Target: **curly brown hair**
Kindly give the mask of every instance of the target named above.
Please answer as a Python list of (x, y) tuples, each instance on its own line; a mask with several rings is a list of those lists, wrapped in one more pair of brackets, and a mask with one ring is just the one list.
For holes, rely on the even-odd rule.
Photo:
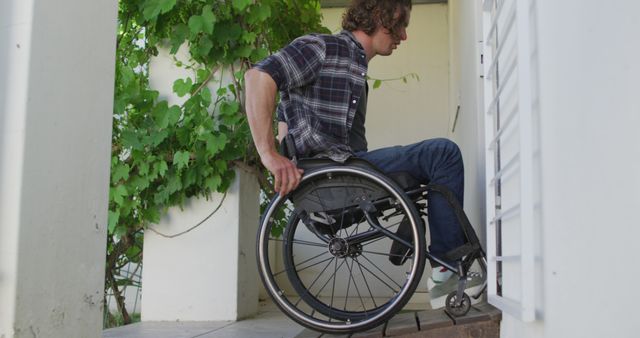
[[(407, 16), (412, 6), (411, 0), (353, 0), (351, 4), (343, 15), (342, 25), (343, 29), (351, 31), (361, 30), (370, 35), (374, 33), (379, 26), (383, 27), (389, 30), (391, 34), (398, 35), (400, 27), (406, 25)], [(399, 7), (400, 11), (400, 16), (394, 19), (394, 15)]]

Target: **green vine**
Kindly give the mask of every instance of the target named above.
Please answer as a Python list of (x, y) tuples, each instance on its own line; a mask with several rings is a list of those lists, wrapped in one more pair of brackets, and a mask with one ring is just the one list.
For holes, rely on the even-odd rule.
[(368, 80), (372, 80), (374, 81), (373, 85), (373, 89), (377, 89), (381, 86), (383, 82), (389, 82), (401, 80), (406, 84), (407, 83), (409, 78), (412, 78), (417, 81), (421, 81), (417, 73), (409, 73), (398, 77), (382, 79), (377, 78), (367, 77)]
[[(243, 105), (243, 75), (251, 64), (265, 57), (298, 36), (311, 32), (330, 32), (321, 25), (319, 0), (120, 0), (119, 4), (111, 172), (105, 287), (105, 297), (113, 295), (124, 324), (131, 323), (131, 318), (124, 305), (123, 287), (134, 284), (133, 280), (121, 276), (121, 270), (130, 263), (142, 264), (143, 229), (158, 221), (170, 206), (182, 206), (188, 198), (226, 192), (234, 177), (233, 167), (242, 167), (256, 175), (264, 189), (270, 194), (268, 179), (253, 147)], [(149, 82), (149, 63), (160, 49), (169, 50), (176, 66), (183, 68), (191, 75), (174, 81), (172, 88), (151, 88)], [(171, 90), (185, 101), (180, 105), (172, 105), (161, 99), (159, 91), (167, 92)], [(179, 60), (175, 55), (180, 48), (187, 48), (189, 60)], [(222, 81), (223, 72), (231, 76), (229, 85)], [(106, 310), (107, 323), (111, 314)]]

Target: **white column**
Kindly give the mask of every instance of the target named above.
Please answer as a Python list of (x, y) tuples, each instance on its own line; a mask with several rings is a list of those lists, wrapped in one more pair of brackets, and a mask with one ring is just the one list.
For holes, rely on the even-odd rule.
[[(255, 255), (255, 241), (259, 218), (258, 185), (255, 178), (242, 170), (236, 170), (236, 177), (226, 195), (214, 193), (209, 200), (202, 198), (189, 200), (182, 210), (177, 207), (171, 208), (161, 222), (145, 232), (142, 306), (142, 321), (194, 321), (235, 320), (250, 316), (257, 312), (259, 283)], [(206, 219), (201, 225), (177, 237), (167, 238), (157, 233), (170, 236), (187, 231)]]
[(28, 0), (2, 0), (0, 4), (0, 172), (0, 337), (46, 336), (51, 337), (100, 337), (102, 328), (102, 309), (113, 91), (117, 0), (103, 1), (68, 0), (58, 1)]

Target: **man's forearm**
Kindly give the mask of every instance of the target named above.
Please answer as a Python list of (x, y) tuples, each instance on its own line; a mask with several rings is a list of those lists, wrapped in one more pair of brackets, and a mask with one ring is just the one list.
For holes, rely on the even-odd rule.
[(251, 69), (245, 73), (246, 107), (248, 120), (253, 138), (258, 152), (261, 157), (276, 151), (273, 139), (274, 139), (272, 127), (277, 87), (273, 79), (268, 74), (255, 69)]

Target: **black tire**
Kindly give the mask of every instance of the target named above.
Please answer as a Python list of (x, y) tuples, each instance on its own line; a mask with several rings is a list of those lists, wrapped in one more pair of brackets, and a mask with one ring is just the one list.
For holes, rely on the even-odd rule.
[[(425, 256), (412, 254), (400, 267), (389, 262), (389, 250), (394, 240), (393, 235), (398, 225), (392, 220), (404, 217), (410, 220), (412, 233), (410, 242), (416, 252), (425, 253), (425, 238), (419, 215), (412, 203), (395, 183), (386, 177), (372, 170), (347, 166), (332, 166), (310, 171), (305, 174), (297, 190), (284, 198), (276, 196), (264, 212), (258, 233), (257, 254), (260, 275), (267, 291), (278, 306), (293, 320), (311, 329), (329, 333), (343, 333), (363, 331), (380, 325), (397, 313), (410, 299), (421, 278), (425, 263)], [(384, 231), (364, 220), (363, 208), (369, 210), (370, 220), (379, 222)], [(361, 218), (345, 221), (344, 214), (363, 214)], [(327, 221), (318, 225), (312, 218), (323, 214)], [(315, 194), (318, 198), (310, 203), (304, 198)], [(285, 215), (286, 222), (278, 222), (277, 214)], [(351, 198), (363, 196), (365, 201), (355, 202)], [(310, 270), (317, 266), (323, 270), (319, 272)], [(341, 196), (332, 199), (326, 196)]]
[(461, 304), (458, 306), (454, 306), (457, 299), (457, 291), (452, 291), (447, 297), (445, 301), (446, 307), (447, 312), (451, 314), (452, 316), (457, 317), (461, 317), (466, 315), (469, 311), (471, 307), (471, 301), (469, 296), (465, 293), (463, 293), (463, 298)]

